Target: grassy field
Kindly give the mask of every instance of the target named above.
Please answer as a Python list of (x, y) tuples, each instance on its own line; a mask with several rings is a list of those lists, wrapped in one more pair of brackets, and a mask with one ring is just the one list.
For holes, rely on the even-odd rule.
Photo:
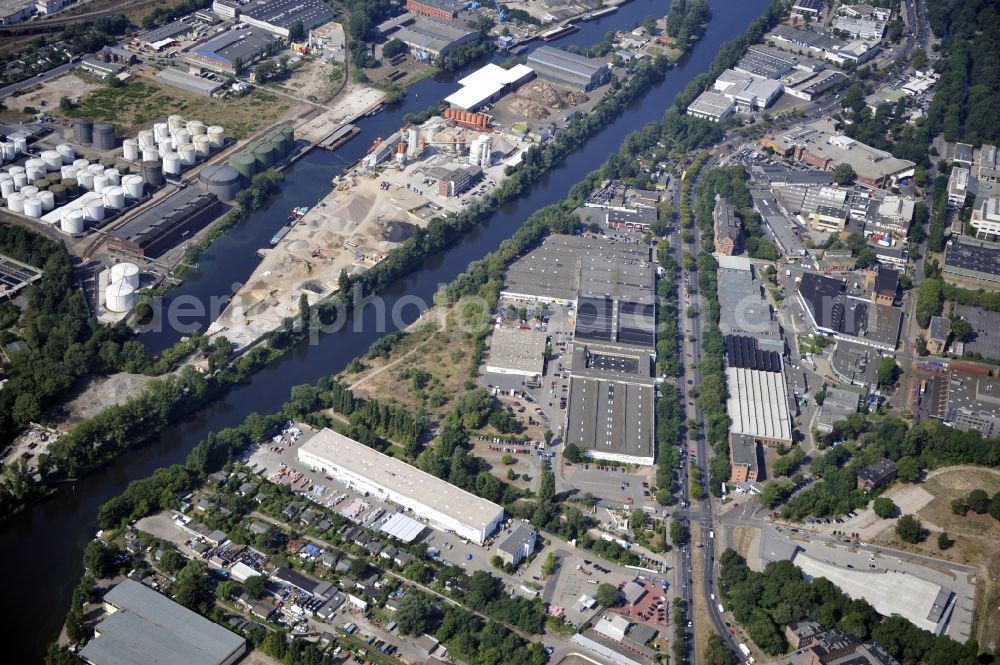
[[(137, 127), (171, 114), (179, 114), (188, 119), (197, 119), (208, 125), (222, 125), (228, 135), (241, 139), (277, 120), (291, 108), (291, 104), (269, 92), (257, 90), (244, 97), (232, 99), (210, 98), (163, 86), (148, 79), (139, 79), (118, 88), (104, 87), (85, 96), (77, 107), (65, 114), (71, 117), (89, 117), (95, 120), (113, 123), (120, 134), (132, 134)], [(60, 110), (53, 109), (56, 114), (64, 114)]]

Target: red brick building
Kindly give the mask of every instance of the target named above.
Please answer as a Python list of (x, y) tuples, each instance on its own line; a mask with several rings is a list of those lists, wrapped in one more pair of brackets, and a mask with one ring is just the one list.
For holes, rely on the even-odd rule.
[(425, 16), (446, 21), (455, 21), (461, 8), (461, 4), (452, 0), (407, 0), (406, 5), (406, 9), (411, 13), (416, 15)]

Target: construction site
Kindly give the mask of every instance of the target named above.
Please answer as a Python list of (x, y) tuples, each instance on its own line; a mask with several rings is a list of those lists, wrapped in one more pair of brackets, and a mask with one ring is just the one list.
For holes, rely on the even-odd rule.
[(354, 275), (368, 270), (435, 217), (464, 210), (471, 198), (485, 195), (503, 180), (505, 167), (518, 163), (529, 141), (493, 128), (491, 116), (449, 109), (441, 116), (435, 116), (421, 125), (404, 127), (385, 139), (376, 139), (365, 156), (334, 180), (331, 192), (310, 209), (293, 210), (288, 222), (260, 252), (263, 259), (249, 279), (235, 293), (227, 308), (208, 332), (222, 332), (240, 348), (280, 326), (284, 318), (297, 315), (301, 294), (305, 294), (311, 305), (336, 293), (342, 270)]

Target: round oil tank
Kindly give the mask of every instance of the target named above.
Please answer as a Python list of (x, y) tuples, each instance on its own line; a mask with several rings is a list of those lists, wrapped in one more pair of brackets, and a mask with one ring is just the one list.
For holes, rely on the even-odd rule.
[(180, 156), (176, 153), (171, 152), (164, 155), (163, 158), (163, 174), (176, 175), (181, 172), (181, 161)]
[(46, 190), (51, 183), (49, 180), (42, 178), (44, 179), (40, 179), (33, 181), (32, 186), (38, 191)]
[(105, 167), (100, 164), (93, 164), (88, 167), (88, 172), (95, 176), (103, 174)]
[(6, 197), (7, 205), (10, 211), (20, 213), (24, 213), (24, 203), (25, 199), (24, 195), (18, 192), (13, 192)]
[(269, 142), (274, 149), (274, 161), (277, 162), (286, 157), (288, 153), (283, 135), (278, 133), (271, 136)]
[(228, 164), (238, 172), (245, 183), (248, 183), (256, 173), (256, 161), (253, 155), (248, 152), (242, 152), (236, 154), (229, 158)]
[(36, 181), (45, 177), (46, 173), (45, 169), (33, 166), (27, 168), (25, 173), (25, 177), (28, 182), (32, 182)]
[(53, 210), (55, 206), (55, 200), (53, 192), (49, 190), (39, 192), (38, 199), (41, 203), (43, 212), (49, 212)]
[(100, 198), (95, 198), (85, 202), (83, 209), (85, 219), (89, 221), (103, 221), (105, 214), (105, 210), (103, 202)]
[(165, 123), (155, 123), (153, 127), (154, 136), (157, 143), (170, 138), (170, 133), (168, 125)]
[(62, 217), (60, 221), (60, 229), (64, 232), (70, 234), (78, 234), (83, 233), (85, 224), (84, 215), (82, 211), (78, 209), (74, 209), (66, 212)]
[(172, 132), (182, 128), (185, 126), (185, 122), (182, 116), (176, 114), (168, 116), (167, 121), (168, 128)]
[(188, 133), (193, 136), (204, 135), (206, 134), (207, 129), (203, 122), (197, 120), (193, 120), (187, 122), (185, 127)]
[(219, 198), (227, 201), (234, 200), (240, 189), (241, 175), (233, 166), (210, 165), (203, 168), (199, 175), (199, 181), (202, 187), (207, 191), (214, 194)]
[(175, 146), (180, 146), (190, 144), (191, 140), (191, 134), (185, 129), (181, 128), (172, 133), (172, 138)]
[[(79, 174), (78, 179), (79, 185), (82, 190), (91, 191), (94, 186), (94, 174), (88, 171), (84, 171)], [(69, 188), (67, 188), (68, 192)]]
[(60, 168), (60, 172), (55, 172), (47, 174), (45, 177), (46, 181), (51, 184), (59, 182), (62, 179), (61, 170)]
[(192, 144), (196, 152), (197, 158), (207, 158), (211, 152), (211, 146), (209, 138), (203, 135), (198, 135), (193, 138)]
[(98, 273), (98, 285), (100, 292), (99, 296), (101, 304), (104, 303), (106, 287), (110, 284), (111, 280), (110, 276), (111, 272), (109, 268), (105, 268)]
[(13, 179), (6, 180), (0, 181), (0, 196), (5, 199), (13, 193), (15, 193), (16, 189)]
[(26, 199), (30, 197), (35, 197), (39, 191), (38, 188), (32, 185), (27, 185), (21, 188), (20, 192)]
[(127, 175), (122, 178), (122, 186), (127, 196), (134, 199), (140, 199), (143, 194), (143, 178), (139, 175), (131, 174), (133, 175)]
[(16, 155), (14, 143), (11, 141), (0, 141), (0, 161), (13, 161)]
[(64, 144), (56, 145), (56, 151), (60, 153), (62, 157), (62, 162), (65, 164), (71, 164), (75, 159), (75, 148), (70, 144)]
[(262, 142), (254, 148), (253, 153), (256, 163), (257, 172), (263, 171), (267, 169), (275, 163), (275, 148), (270, 142)]
[(93, 178), (93, 182), (92, 191), (101, 194), (111, 185), (107, 176), (103, 175), (95, 175)]
[(27, 154), (27, 139), (23, 137), (18, 137), (13, 139), (14, 147), (15, 151), (15, 155), (20, 154)]
[(93, 122), (87, 118), (79, 118), (73, 122), (74, 141), (77, 143), (88, 144), (93, 143)]
[(111, 150), (116, 147), (117, 141), (114, 128), (111, 124), (105, 123), (95, 123), (93, 127), (94, 146), (100, 150)]
[(112, 265), (110, 276), (110, 282), (115, 282), (122, 281), (134, 288), (138, 288), (139, 284), (139, 268), (135, 263), (123, 262)]
[(159, 150), (155, 147), (147, 147), (142, 150), (142, 162), (158, 161), (160, 157)]
[(48, 191), (53, 197), (54, 203), (60, 205), (64, 204), (66, 200), (66, 189), (64, 185), (60, 184), (53, 184)]
[(175, 152), (173, 140), (168, 139), (159, 143), (157, 147), (159, 153), (161, 157), (166, 154), (173, 152)]
[(142, 175), (144, 182), (155, 188), (161, 186), (164, 182), (160, 161), (156, 160), (154, 161), (144, 161), (142, 165)]
[(67, 199), (76, 198), (80, 192), (79, 180), (72, 178), (68, 178), (63, 180), (61, 184), (65, 189)]
[(207, 128), (207, 134), (212, 148), (217, 149), (223, 147), (225, 140), (225, 136), (224, 127), (216, 125)]
[(141, 130), (138, 134), (138, 144), (140, 148), (143, 148), (155, 146), (155, 133), (151, 130)]
[(108, 178), (109, 184), (115, 186), (120, 185), (120, 180), (121, 176), (119, 171), (114, 168), (104, 170), (103, 175)]
[[(30, 158), (25, 160), (23, 170), (25, 171), (30, 168), (38, 168), (47, 170), (48, 164), (44, 158)], [(49, 153), (53, 153), (56, 151), (44, 151)], [(61, 163), (61, 156), (60, 161)], [(13, 167), (12, 168), (13, 173)]]
[(13, 173), (12, 176), (15, 188), (19, 190), (22, 187), (26, 186), (28, 181), (27, 175), (24, 171), (17, 173)]
[[(8, 167), (8, 172), (11, 176), (15, 176), (18, 174), (25, 174), (25, 167), (16, 165)], [(30, 161), (32, 160), (27, 160)]]
[(105, 292), (105, 305), (107, 309), (113, 312), (126, 312), (131, 310), (135, 304), (135, 288), (124, 281), (116, 281), (112, 280), (108, 285)]
[(290, 144), (294, 144), (295, 139), (294, 136), (294, 130), (293, 126), (289, 124), (284, 124), (280, 130)]
[(194, 146), (190, 144), (184, 144), (179, 147), (178, 153), (182, 166), (189, 167), (195, 164), (196, 160), (196, 150)]
[(42, 203), (38, 198), (34, 197), (29, 198), (25, 197), (23, 204), (23, 211), (26, 216), (33, 218), (40, 218), (42, 213)]
[(123, 142), (123, 157), (125, 160), (132, 161), (138, 159), (139, 153), (139, 145), (137, 141), (133, 139), (125, 139)]
[(78, 176), (79, 170), (75, 165), (68, 165), (62, 167), (60, 171), (62, 178), (74, 178)]
[(110, 209), (119, 210), (125, 208), (125, 196), (123, 188), (116, 186), (110, 186), (105, 188), (102, 194), (102, 197), (105, 208)]

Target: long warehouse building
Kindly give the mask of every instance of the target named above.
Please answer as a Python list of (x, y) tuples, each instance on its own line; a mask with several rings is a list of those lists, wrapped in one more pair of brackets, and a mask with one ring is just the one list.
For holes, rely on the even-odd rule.
[(503, 507), (472, 494), (402, 461), (386, 455), (329, 429), (324, 429), (304, 443), (299, 449), (298, 458), (301, 463), (331, 475), (337, 480), (360, 491), (368, 491), (380, 499), (398, 504), (425, 519), (437, 528), (453, 532), (480, 545), (500, 526), (504, 515)]

